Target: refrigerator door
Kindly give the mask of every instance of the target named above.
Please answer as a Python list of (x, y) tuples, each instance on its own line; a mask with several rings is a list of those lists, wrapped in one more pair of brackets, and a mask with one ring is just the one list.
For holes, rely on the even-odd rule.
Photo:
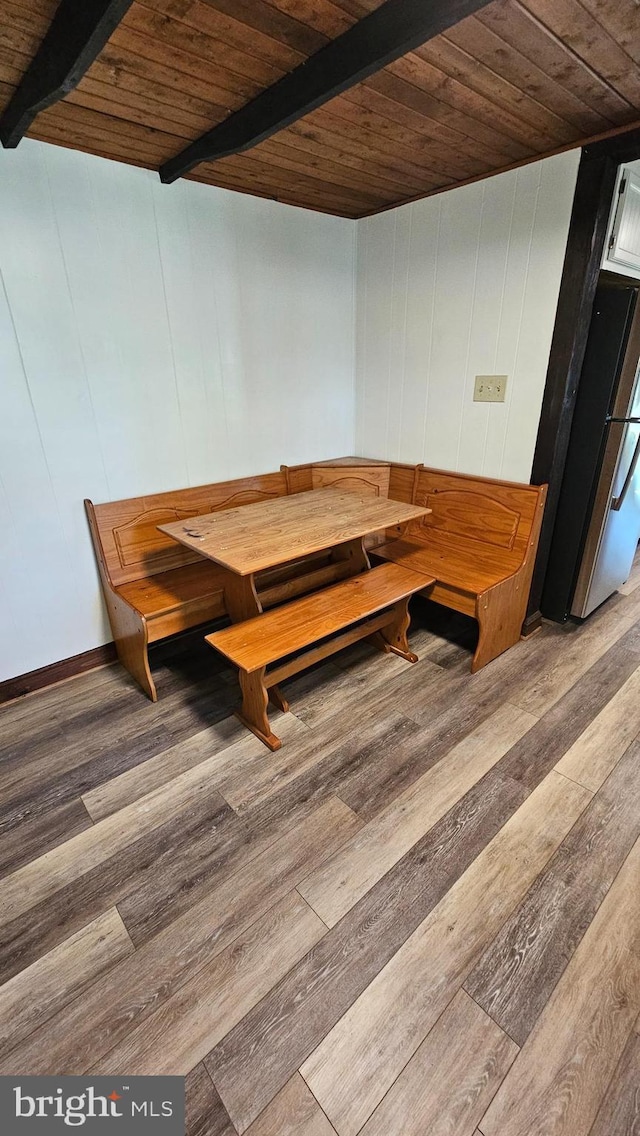
[[(604, 520), (599, 533), (593, 566), (580, 609), (573, 613), (583, 617), (589, 614), (625, 583), (629, 576), (640, 538), (640, 422), (611, 422), (602, 472), (613, 469), (613, 475), (606, 486)], [(628, 408), (628, 418), (640, 418), (640, 369), (636, 374), (634, 389)]]

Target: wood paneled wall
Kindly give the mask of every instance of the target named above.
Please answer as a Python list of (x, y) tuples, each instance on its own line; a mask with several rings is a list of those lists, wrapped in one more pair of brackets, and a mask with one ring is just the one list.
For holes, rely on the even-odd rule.
[[(572, 152), (358, 222), (356, 355), (357, 359), (357, 453), (512, 480), (529, 481), (580, 152)], [(473, 403), (473, 387), (475, 374), (508, 374), (505, 404)]]
[(89, 649), (109, 640), (82, 502), (84, 496), (103, 501), (246, 475), (353, 450), (353, 259), (355, 227), (351, 222), (188, 182), (166, 187), (150, 172), (27, 140), (15, 151), (0, 152), (0, 681)]

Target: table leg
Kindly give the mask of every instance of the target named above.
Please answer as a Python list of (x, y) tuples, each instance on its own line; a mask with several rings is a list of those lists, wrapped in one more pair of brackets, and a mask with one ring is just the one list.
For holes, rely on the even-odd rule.
[(349, 570), (346, 574), (347, 576), (356, 575), (371, 568), (371, 564), (364, 543), (364, 538), (359, 538), (345, 542), (332, 548), (331, 559), (334, 562), (340, 562), (347, 561)]
[(224, 596), (224, 605), (232, 623), (244, 621), (262, 613), (263, 609), (256, 590), (254, 575), (241, 576), (225, 569)]

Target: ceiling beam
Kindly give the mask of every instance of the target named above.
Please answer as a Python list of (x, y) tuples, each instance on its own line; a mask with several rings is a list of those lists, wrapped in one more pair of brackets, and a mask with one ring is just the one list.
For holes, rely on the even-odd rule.
[(160, 167), (160, 179), (166, 183), (171, 183), (200, 163), (219, 159), (248, 149), (272, 135), (488, 4), (492, 0), (387, 0), (383, 4), (222, 122), (206, 133)]
[(61, 0), (52, 22), (38, 50), (0, 119), (0, 140), (5, 148), (15, 148), (38, 113), (62, 98), (76, 87), (130, 7), (134, 0)]

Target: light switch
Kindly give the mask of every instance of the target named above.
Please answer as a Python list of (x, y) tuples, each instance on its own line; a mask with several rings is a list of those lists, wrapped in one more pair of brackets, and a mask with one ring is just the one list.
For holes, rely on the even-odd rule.
[(485, 402), (504, 402), (506, 389), (507, 375), (476, 375), (474, 387), (474, 401)]

